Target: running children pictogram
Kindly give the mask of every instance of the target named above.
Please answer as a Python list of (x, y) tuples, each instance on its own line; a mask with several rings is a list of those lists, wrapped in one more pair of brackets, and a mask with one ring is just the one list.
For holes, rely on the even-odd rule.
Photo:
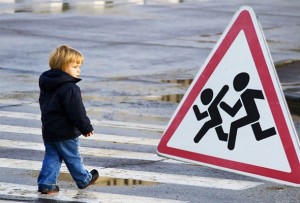
[[(220, 141), (228, 141), (228, 149), (233, 150), (235, 146), (236, 138), (238, 134), (238, 129), (248, 125), (251, 125), (254, 135), (257, 141), (259, 141), (274, 135), (277, 133), (274, 127), (264, 130), (263, 131), (259, 122), (260, 114), (256, 105), (255, 99), (265, 99), (262, 90), (252, 89), (246, 88), (250, 80), (249, 73), (243, 72), (235, 76), (233, 82), (233, 86), (236, 92), (242, 92), (239, 100), (235, 103), (233, 107), (229, 106), (226, 102), (222, 101), (223, 98), (229, 89), (229, 85), (224, 85), (216, 97), (213, 100), (213, 90), (209, 88), (206, 89), (201, 92), (200, 98), (204, 106), (209, 104), (208, 110), (201, 113), (198, 106), (194, 104), (193, 109), (196, 117), (198, 121), (207, 117), (211, 117), (201, 128), (197, 134), (194, 138), (194, 142), (198, 143), (202, 138), (211, 128), (214, 128)], [(230, 129), (228, 133), (225, 133), (222, 126), (223, 120), (220, 113), (219, 107), (232, 117), (234, 117), (243, 106), (245, 108), (246, 114), (244, 117), (237, 119), (230, 124)]]

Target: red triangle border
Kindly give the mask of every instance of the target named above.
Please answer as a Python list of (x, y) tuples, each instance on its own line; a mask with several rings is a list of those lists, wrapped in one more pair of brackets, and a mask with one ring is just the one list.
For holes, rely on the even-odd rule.
[[(160, 155), (169, 155), (172, 157), (179, 157), (185, 159), (208, 164), (214, 166), (232, 170), (243, 173), (250, 174), (280, 181), (292, 183), (292, 185), (296, 185), (300, 184), (300, 165), (296, 151), (277, 95), (275, 89), (269, 70), (267, 63), (262, 50), (250, 12), (247, 8), (241, 11), (212, 56), (201, 74), (194, 84), (194, 85), (178, 111), (176, 115), (165, 132), (161, 140), (157, 149)], [(243, 163), (205, 155), (166, 146), (168, 142), (182, 121), (195, 100), (206, 83), (208, 79), (212, 74), (238, 35), (242, 30), (245, 35), (255, 64), (266, 95), (266, 99), (268, 102), (282, 143), (292, 171), (290, 173)]]

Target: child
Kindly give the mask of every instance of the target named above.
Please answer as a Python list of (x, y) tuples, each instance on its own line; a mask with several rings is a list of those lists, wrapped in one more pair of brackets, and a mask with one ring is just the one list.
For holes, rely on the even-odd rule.
[(45, 154), (42, 167), (38, 179), (38, 191), (44, 194), (56, 193), (60, 190), (56, 184), (62, 161), (63, 160), (79, 189), (83, 189), (94, 183), (99, 176), (98, 171), (94, 169), (90, 172), (85, 169), (79, 151), (79, 141), (78, 137), (82, 134), (87, 137), (93, 135), (93, 128), (88, 117), (87, 117), (85, 108), (82, 101), (80, 88), (75, 84), (81, 80), (78, 78), (80, 73), (80, 66), (83, 61), (83, 55), (75, 49), (66, 45), (62, 45), (54, 50), (50, 55), (49, 60), (50, 69), (42, 74), (39, 79), (40, 93), (39, 101), (41, 113), (42, 128), (42, 132), (45, 148)]

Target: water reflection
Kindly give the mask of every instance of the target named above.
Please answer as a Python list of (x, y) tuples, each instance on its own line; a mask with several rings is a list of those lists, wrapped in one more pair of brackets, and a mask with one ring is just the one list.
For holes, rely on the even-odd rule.
[[(99, 178), (101, 179), (97, 182), (104, 183), (101, 185), (112, 186), (128, 186), (145, 185), (153, 185), (158, 183), (147, 181), (145, 181), (133, 179), (125, 179), (109, 178)], [(99, 185), (99, 184), (100, 183), (96, 184)]]
[(179, 103), (182, 99), (184, 95), (182, 94), (175, 94), (171, 95), (164, 95), (160, 97), (160, 101), (170, 102), (175, 103)]
[(162, 80), (163, 83), (171, 83), (183, 85), (190, 85), (193, 80), (194, 79), (182, 79), (178, 80)]
[[(184, 95), (185, 94), (170, 94), (168, 95), (163, 95), (158, 97), (158, 100), (166, 102), (179, 103), (182, 99)], [(165, 83), (169, 83), (178, 84), (182, 86), (182, 88), (187, 89), (190, 84), (192, 83), (193, 79), (181, 79), (177, 80), (162, 80), (161, 82)]]
[(65, 0), (50, 0), (46, 1), (32, 0), (0, 0), (0, 13), (18, 13), (22, 12), (39, 13), (39, 14), (44, 13), (62, 13), (73, 10), (74, 11), (81, 11), (91, 13), (96, 13), (103, 10), (103, 9), (126, 3), (142, 5), (164, 3), (183, 3), (185, 0), (86, 0), (88, 1), (80, 0), (75, 0), (71, 1)]
[[(103, 177), (99, 177), (95, 184), (95, 185), (100, 186), (140, 186), (154, 185), (159, 184), (156, 182), (146, 181), (134, 179), (127, 179), (117, 178)], [(74, 181), (69, 173), (61, 173), (59, 177), (59, 180), (63, 181), (72, 182)]]

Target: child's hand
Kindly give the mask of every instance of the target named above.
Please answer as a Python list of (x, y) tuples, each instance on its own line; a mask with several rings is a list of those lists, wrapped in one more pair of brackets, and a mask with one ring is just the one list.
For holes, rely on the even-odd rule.
[(94, 134), (93, 131), (91, 132), (90, 132), (87, 134), (83, 136), (88, 137)]

